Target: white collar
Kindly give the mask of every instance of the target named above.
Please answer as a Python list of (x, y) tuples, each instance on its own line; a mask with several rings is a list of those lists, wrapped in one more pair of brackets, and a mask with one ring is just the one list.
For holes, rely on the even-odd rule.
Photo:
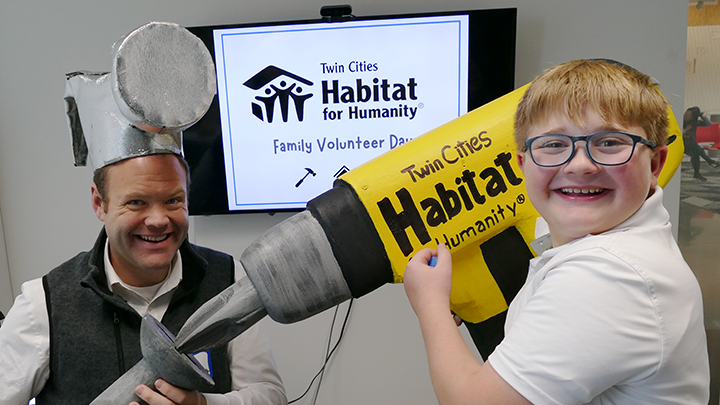
[(135, 287), (123, 282), (116, 272), (110, 261), (109, 250), (109, 241), (106, 240), (104, 251), (104, 266), (109, 289), (129, 302), (134, 301), (138, 298), (141, 298), (149, 304), (161, 296), (175, 289), (182, 280), (182, 260), (178, 250), (173, 258), (170, 271), (163, 281), (152, 286), (144, 287)]

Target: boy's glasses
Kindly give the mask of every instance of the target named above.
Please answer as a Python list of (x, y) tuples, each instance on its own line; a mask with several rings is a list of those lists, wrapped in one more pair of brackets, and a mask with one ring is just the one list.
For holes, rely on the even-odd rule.
[(636, 144), (640, 143), (653, 148), (658, 147), (656, 143), (636, 135), (614, 131), (603, 131), (583, 136), (572, 136), (560, 134), (548, 134), (529, 139), (524, 142), (523, 152), (529, 150), (532, 159), (538, 166), (547, 167), (554, 167), (563, 165), (572, 159), (576, 150), (575, 145), (576, 141), (584, 141), (587, 155), (594, 163), (605, 166), (616, 166), (626, 164), (633, 155)]

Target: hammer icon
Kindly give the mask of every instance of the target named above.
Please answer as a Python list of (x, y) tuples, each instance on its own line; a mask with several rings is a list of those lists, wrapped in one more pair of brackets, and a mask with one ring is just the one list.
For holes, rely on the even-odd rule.
[(305, 168), (305, 169), (307, 172), (296, 184), (295, 186), (296, 188), (300, 186), (307, 176), (311, 174), (314, 176), (316, 176), (316, 174), (313, 170), (309, 168)]

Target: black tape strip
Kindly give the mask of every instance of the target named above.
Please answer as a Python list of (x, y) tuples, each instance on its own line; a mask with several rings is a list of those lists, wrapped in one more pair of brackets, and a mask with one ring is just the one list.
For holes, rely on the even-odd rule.
[(337, 180), (333, 188), (308, 202), (307, 208), (316, 219), (324, 230), (353, 297), (358, 298), (394, 280), (391, 265), (383, 244), (364, 206), (351, 186), (343, 180)]
[(506, 229), (502, 232), (484, 243), (480, 246), (484, 260), (503, 295), (507, 303), (509, 304), (526, 281), (528, 271), (529, 261), (534, 257), (519, 231), (514, 226)]
[(465, 325), (479, 353), (485, 361), (504, 337), (504, 327), (507, 311), (504, 311), (499, 314), (480, 323), (474, 323), (464, 322)]
[[(529, 262), (534, 256), (516, 227), (510, 227), (484, 243), (480, 246), (484, 260), (508, 304), (512, 301), (525, 282), (527, 277)], [(506, 315), (506, 310), (500, 314), (480, 323), (465, 323), (472, 338), (481, 356), (486, 359), (504, 337), (504, 326)]]

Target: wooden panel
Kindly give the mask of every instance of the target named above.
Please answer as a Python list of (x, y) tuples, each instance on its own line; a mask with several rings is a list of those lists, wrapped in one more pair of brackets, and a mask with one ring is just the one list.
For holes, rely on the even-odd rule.
[(716, 5), (711, 5), (705, 4), (702, 8), (698, 9), (693, 3), (689, 7), (689, 11), (688, 26), (709, 25), (716, 25), (720, 24), (720, 6)]

